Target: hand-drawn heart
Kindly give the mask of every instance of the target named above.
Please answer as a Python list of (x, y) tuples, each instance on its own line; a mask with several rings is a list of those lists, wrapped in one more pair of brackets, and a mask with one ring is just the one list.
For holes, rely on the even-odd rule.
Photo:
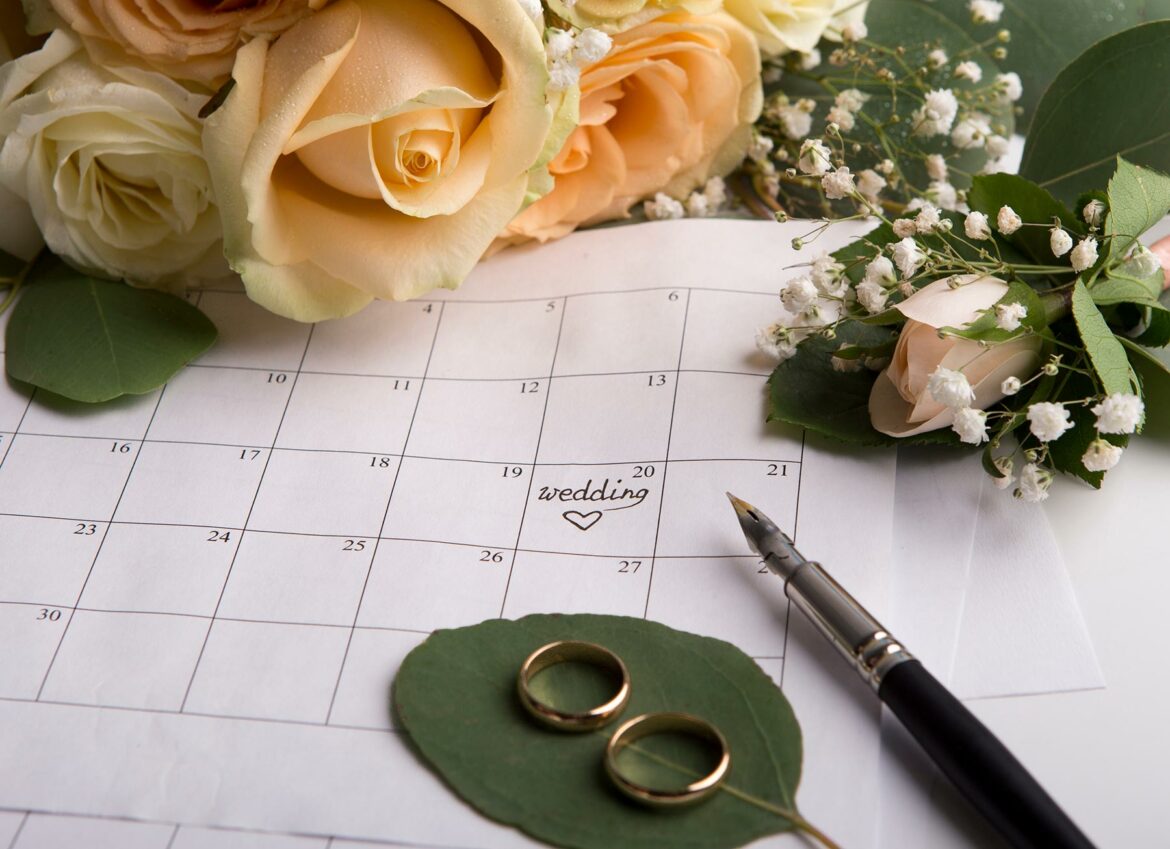
[(563, 512), (562, 517), (582, 531), (587, 531), (599, 521), (602, 517), (602, 511), (594, 511), (584, 514), (574, 510)]

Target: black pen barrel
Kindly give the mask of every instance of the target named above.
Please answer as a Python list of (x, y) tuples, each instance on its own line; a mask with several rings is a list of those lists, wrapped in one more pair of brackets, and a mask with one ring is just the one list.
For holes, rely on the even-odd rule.
[(915, 659), (892, 667), (885, 676), (878, 691), (879, 696), (940, 768), (962, 793), (1012, 845), (1021, 849), (1094, 849), (1091, 842), (1002, 743), (956, 698)]

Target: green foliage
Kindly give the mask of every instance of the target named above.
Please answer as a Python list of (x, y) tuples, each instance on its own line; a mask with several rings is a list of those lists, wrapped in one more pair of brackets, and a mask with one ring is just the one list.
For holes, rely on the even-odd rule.
[[(533, 615), (517, 621), (491, 620), (472, 627), (438, 631), (407, 656), (396, 678), (393, 695), (395, 712), (424, 758), (462, 798), (492, 819), (515, 826), (541, 840), (578, 849), (718, 849), (737, 846), (796, 826), (795, 797), (801, 766), (801, 735), (795, 716), (781, 692), (750, 658), (729, 643), (674, 630), (639, 618), (584, 615)], [(628, 801), (609, 783), (602, 769), (603, 749), (615, 725), (587, 734), (563, 734), (542, 727), (524, 713), (516, 695), (515, 677), (523, 660), (539, 646), (563, 638), (599, 643), (621, 656), (633, 681), (631, 701), (623, 717), (664, 710), (689, 712), (715, 724), (727, 738), (731, 752), (731, 771), (725, 789), (700, 805), (664, 814)], [(568, 665), (556, 683), (558, 702), (587, 700), (596, 680), (586, 672), (576, 683)], [(662, 765), (663, 758), (678, 764), (676, 757), (659, 750), (659, 763), (645, 762), (641, 771), (654, 770), (661, 780), (677, 781), (683, 766)]]
[[(1170, 20), (1140, 25), (1105, 39), (1092, 46), (1059, 73), (1036, 109), (1019, 173), (1049, 190), (1058, 198), (1071, 204), (1083, 192), (1098, 188), (1108, 180), (1118, 154), (1138, 164), (1170, 171), (1170, 101), (1153, 94), (1170, 86)], [(1076, 17), (1062, 13), (1049, 13), (1054, 18)]]
[(1023, 110), (1022, 124), (1026, 126), (1049, 85), (1067, 64), (1100, 39), (1144, 22), (1170, 17), (1170, 0), (1006, 0), (1003, 18), (996, 24), (973, 24), (968, 7), (968, 0), (916, 0), (920, 5), (937, 11), (981, 40), (991, 37), (1000, 29), (1007, 29), (1011, 34), (1007, 58), (1001, 62), (1005, 70), (1014, 71), (1020, 75), (1024, 92), (1019, 104)]
[[(1058, 439), (1049, 443), (1049, 457), (1057, 470), (1079, 478), (1095, 488), (1101, 488), (1106, 472), (1090, 472), (1084, 466), (1082, 458), (1090, 443), (1098, 437), (1095, 423), (1096, 419), (1089, 406), (1081, 405), (1066, 406), (1074, 426)], [(1061, 393), (1066, 397), (1080, 398), (1095, 394), (1092, 382), (1082, 375), (1072, 375)], [(1128, 435), (1101, 435), (1109, 442), (1124, 447), (1128, 444)]]
[(1079, 281), (1074, 286), (1072, 301), (1072, 312), (1078, 331), (1095, 373), (1105, 394), (1133, 392), (1133, 376), (1125, 350), (1108, 325), (1083, 282)]
[[(1065, 229), (1076, 235), (1082, 235), (1086, 232), (1083, 224), (1076, 216), (1046, 190), (1025, 178), (1009, 174), (999, 174), (975, 176), (968, 197), (969, 206), (974, 210), (985, 213), (993, 222), (1000, 208), (1006, 205), (1012, 207), (1026, 223), (1047, 223), (1058, 219)], [(1005, 239), (1035, 263), (1050, 264), (1055, 260), (1051, 249), (1049, 228), (1023, 227), (1007, 238), (997, 234), (996, 238)]]
[(6, 360), (9, 376), (79, 402), (101, 402), (126, 394), (142, 394), (161, 386), (178, 370), (209, 348), (218, 334), (212, 322), (188, 302), (166, 293), (132, 288), (124, 283), (98, 279), (76, 271), (52, 257), (33, 268), (8, 324), (6, 339)]
[[(1108, 202), (1109, 210), (1105, 224), (1105, 234), (1109, 237), (1108, 255), (1111, 260), (1121, 260), (1138, 241), (1139, 236), (1163, 219), (1170, 210), (1170, 177), (1152, 170), (1136, 166), (1118, 156), (1116, 170), (1108, 185)], [(1170, 136), (1165, 141), (1165, 146), (1170, 149)], [(1170, 119), (1166, 130), (1170, 135)]]

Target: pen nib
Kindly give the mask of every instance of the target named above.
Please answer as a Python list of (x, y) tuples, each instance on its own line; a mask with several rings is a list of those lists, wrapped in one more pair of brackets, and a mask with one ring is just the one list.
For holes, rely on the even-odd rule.
[(806, 561), (796, 549), (792, 541), (776, 524), (757, 508), (728, 492), (727, 495), (734, 509), (748, 544), (754, 552), (764, 559), (769, 568), (786, 579), (790, 576), (793, 570)]

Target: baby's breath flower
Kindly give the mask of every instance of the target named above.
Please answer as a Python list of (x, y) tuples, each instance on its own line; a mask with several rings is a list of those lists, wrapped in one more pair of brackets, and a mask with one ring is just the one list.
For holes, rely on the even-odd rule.
[(938, 365), (928, 378), (927, 389), (932, 398), (937, 402), (951, 408), (958, 409), (969, 407), (975, 400), (975, 393), (966, 376), (961, 372)]
[(961, 205), (956, 187), (945, 180), (932, 180), (925, 192), (941, 209), (949, 211), (957, 211)]
[(1070, 412), (1060, 403), (1046, 402), (1037, 402), (1028, 407), (1026, 415), (1031, 433), (1042, 442), (1049, 442), (1057, 439), (1074, 426), (1072, 421)]
[(756, 337), (756, 344), (758, 349), (781, 362), (785, 361), (795, 354), (798, 340), (792, 330), (779, 321), (758, 331)]
[(999, 489), (1004, 490), (1011, 486), (1015, 479), (1012, 473), (1014, 464), (1010, 455), (993, 459), (994, 466), (1002, 473), (1002, 477), (993, 477), (993, 484)]
[(1050, 232), (1050, 246), (1053, 253), (1058, 258), (1063, 256), (1071, 250), (1073, 246), (1073, 241), (1069, 233), (1060, 227), (1053, 227)]
[(1009, 396), (1017, 394), (1022, 387), (1022, 382), (1018, 377), (1012, 376), (1003, 380), (1001, 384), (1001, 391), (1004, 395)]
[(949, 57), (945, 50), (937, 48), (930, 51), (927, 56), (927, 60), (930, 66), (936, 69), (943, 67), (949, 62)]
[(933, 180), (944, 181), (948, 179), (949, 174), (947, 165), (943, 156), (937, 153), (928, 155), (925, 161), (925, 165), (928, 176)]
[(891, 159), (884, 159), (874, 168), (881, 174), (888, 176), (895, 170), (895, 165)]
[(955, 412), (952, 428), (963, 443), (975, 445), (988, 441), (987, 416), (985, 412), (969, 407), (962, 407)]
[(926, 256), (914, 238), (905, 237), (893, 246), (894, 261), (904, 278), (910, 278), (926, 262)]
[(801, 54), (799, 60), (799, 65), (801, 69), (807, 71), (812, 70), (821, 64), (822, 59), (822, 55), (820, 50), (815, 47), (808, 52)]
[(1078, 274), (1092, 267), (1098, 261), (1098, 244), (1096, 239), (1090, 236), (1081, 240), (1071, 252), (1071, 262), (1073, 270)]
[(869, 201), (876, 203), (880, 192), (888, 185), (886, 180), (873, 169), (864, 169), (858, 176), (857, 187), (859, 192)]
[(866, 38), (868, 34), (868, 29), (862, 20), (848, 22), (841, 30), (841, 36), (844, 41), (849, 42), (854, 42), (862, 40)]
[(856, 125), (856, 121), (853, 113), (838, 106), (832, 106), (827, 113), (827, 118), (831, 126), (837, 126), (837, 135), (841, 131), (848, 132), (852, 131)]
[(774, 147), (774, 141), (769, 137), (754, 132), (751, 141), (747, 149), (746, 154), (748, 158), (758, 163), (764, 161), (772, 151)]
[(871, 95), (854, 88), (843, 90), (835, 96), (835, 104), (843, 109), (856, 113), (861, 110), (866, 102), (871, 99)]
[(1121, 458), (1124, 449), (1103, 439), (1098, 438), (1091, 442), (1082, 456), (1082, 463), (1087, 471), (1094, 472), (1105, 472), (1115, 467)]
[(570, 90), (579, 83), (580, 69), (570, 61), (562, 59), (553, 62), (549, 68), (549, 78), (547, 89), (554, 92)]
[(1020, 229), (1023, 224), (1023, 222), (1019, 215), (1009, 206), (1005, 206), (1001, 207), (997, 215), (997, 228), (1002, 235), (1011, 235)]
[(707, 197), (702, 193), (698, 191), (693, 191), (688, 195), (685, 206), (687, 217), (694, 218), (703, 218), (708, 217), (711, 213), (710, 206)]
[(814, 176), (823, 176), (831, 169), (831, 151), (821, 140), (805, 139), (801, 146), (797, 165), (801, 172)]
[(643, 205), (644, 212), (648, 220), (668, 220), (684, 218), (685, 212), (682, 203), (660, 191), (653, 199), (645, 201)]
[(938, 227), (941, 219), (939, 209), (933, 204), (929, 202), (923, 202), (915, 219), (915, 225), (917, 233), (925, 235), (935, 231)]
[(599, 61), (607, 55), (613, 46), (612, 38), (606, 33), (594, 28), (586, 28), (577, 35), (574, 46), (574, 59), (580, 66), (591, 65)]
[(805, 138), (811, 130), (812, 124), (812, 118), (810, 114), (799, 106), (791, 104), (782, 104), (775, 109), (776, 117), (785, 135), (794, 140)]
[(1132, 394), (1115, 393), (1108, 396), (1091, 409), (1097, 419), (1097, 429), (1100, 433), (1113, 434), (1133, 434), (1144, 418), (1145, 407), (1141, 398)]
[(998, 23), (1004, 10), (1004, 4), (995, 0), (969, 0), (968, 8), (975, 23)]
[(968, 60), (959, 63), (955, 68), (954, 75), (959, 78), (968, 80), (974, 83), (978, 83), (982, 80), (983, 74), (982, 68), (975, 62)]
[(813, 261), (810, 276), (812, 281), (820, 292), (829, 296), (840, 296), (842, 287), (847, 281), (843, 280), (844, 266), (827, 253), (823, 252)]
[(914, 236), (918, 232), (916, 224), (914, 219), (902, 218), (894, 220), (892, 227), (894, 234), (900, 238), (905, 238)]
[(798, 313), (816, 301), (819, 294), (815, 285), (808, 277), (800, 276), (789, 281), (780, 292), (780, 299), (787, 310), (792, 313)]
[(992, 134), (986, 138), (985, 148), (989, 157), (997, 160), (1006, 156), (1010, 150), (1010, 143), (1008, 139), (1003, 136), (996, 134)]
[(996, 323), (998, 328), (1009, 332), (1017, 330), (1021, 325), (1022, 321), (1027, 315), (1027, 308), (1019, 302), (995, 305)]
[(951, 89), (930, 90), (925, 98), (924, 105), (915, 110), (912, 116), (915, 135), (927, 137), (949, 133), (958, 113), (958, 100)]
[(575, 38), (572, 32), (561, 29), (551, 29), (547, 32), (546, 41), (546, 52), (549, 59), (554, 62), (567, 59), (573, 50)]
[(539, 28), (543, 29), (544, 25), (543, 12), (543, 7), (540, 0), (519, 0), (519, 4), (525, 13)]
[(864, 281), (886, 286), (896, 282), (895, 270), (892, 262), (884, 256), (879, 255), (866, 265), (864, 275)]
[(961, 150), (976, 149), (984, 146), (988, 137), (991, 136), (990, 117), (982, 113), (972, 113), (957, 123), (951, 134), (952, 143)]
[(973, 211), (967, 215), (964, 224), (964, 229), (968, 238), (981, 241), (990, 239), (992, 235), (987, 215), (981, 212)]
[(1091, 227), (1099, 227), (1103, 222), (1105, 217), (1106, 207), (1105, 203), (1099, 200), (1095, 199), (1088, 202), (1084, 207), (1082, 211), (1082, 215), (1087, 224)]
[(997, 74), (995, 81), (995, 88), (1001, 94), (1003, 98), (1010, 102), (1016, 102), (1022, 97), (1023, 91), (1022, 81), (1015, 71)]
[(1052, 481), (1052, 472), (1033, 463), (1028, 463), (1022, 469), (1020, 475), (1019, 486), (1015, 492), (1016, 496), (1027, 503), (1038, 503), (1047, 499)]
[(703, 186), (703, 193), (707, 200), (709, 206), (713, 211), (717, 210), (726, 203), (727, 198), (725, 181), (720, 177), (716, 176), (709, 179)]
[(868, 279), (865, 279), (855, 287), (856, 296), (859, 303), (871, 314), (876, 314), (885, 309), (888, 297), (888, 291), (879, 284)]

